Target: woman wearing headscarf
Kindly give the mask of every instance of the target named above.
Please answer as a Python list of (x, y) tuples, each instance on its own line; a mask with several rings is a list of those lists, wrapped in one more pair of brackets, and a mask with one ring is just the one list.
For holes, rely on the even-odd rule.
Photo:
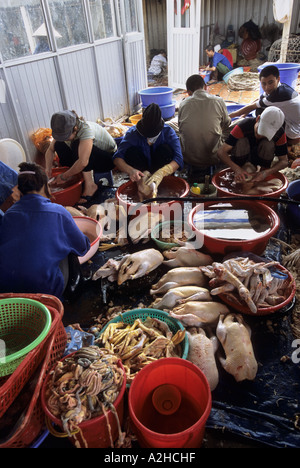
[(151, 185), (154, 181), (158, 187), (163, 177), (172, 174), (177, 170), (183, 168), (183, 158), (179, 138), (174, 130), (162, 120), (160, 107), (156, 104), (152, 102), (144, 111), (141, 120), (127, 131), (118, 149), (113, 158), (116, 166), (119, 170), (128, 174), (131, 181), (138, 182), (144, 175), (144, 171), (148, 171), (153, 175), (146, 181), (147, 185)]

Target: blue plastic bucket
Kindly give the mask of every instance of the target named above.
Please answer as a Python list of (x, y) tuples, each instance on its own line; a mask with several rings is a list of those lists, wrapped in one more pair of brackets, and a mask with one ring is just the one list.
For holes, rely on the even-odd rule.
[[(290, 225), (299, 229), (300, 227), (300, 208), (295, 204), (296, 205), (291, 204), (287, 204), (287, 213), (288, 221), (292, 224)], [(286, 193), (289, 199), (295, 199), (296, 196), (296, 201), (300, 196), (300, 180), (296, 180), (291, 182), (290, 182), (286, 190)], [(300, 204), (300, 200), (299, 200), (299, 204)]]
[[(161, 114), (163, 119), (168, 119), (174, 116), (176, 107), (176, 102), (174, 99), (171, 104), (163, 106), (159, 106), (161, 110)], [(143, 109), (145, 109), (144, 107)]]
[[(272, 65), (276, 66), (278, 68), (280, 77), (280, 82), (288, 85), (295, 89), (297, 82), (298, 74), (300, 70), (300, 63), (285, 63), (281, 64), (270, 62), (268, 62), (258, 67), (258, 71), (260, 72), (261, 70), (267, 66)], [(260, 94), (263, 94), (263, 90), (261, 86), (260, 87)]]
[(204, 79), (205, 85), (210, 79), (210, 73), (212, 72), (206, 71), (202, 71), (198, 73), (200, 74), (200, 76)]
[(156, 103), (160, 106), (172, 105), (173, 92), (173, 88), (167, 87), (150, 87), (139, 91), (139, 95), (141, 96), (142, 103), (142, 107), (146, 107), (152, 103)]

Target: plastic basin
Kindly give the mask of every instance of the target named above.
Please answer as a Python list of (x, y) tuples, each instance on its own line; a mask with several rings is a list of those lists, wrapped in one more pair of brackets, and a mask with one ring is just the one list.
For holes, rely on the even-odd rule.
[(90, 240), (91, 245), (89, 250), (84, 256), (78, 257), (80, 264), (86, 263), (97, 251), (99, 246), (100, 240), (102, 233), (102, 228), (99, 222), (92, 218), (84, 216), (73, 217), (76, 224), (83, 234), (85, 234)]
[(173, 89), (174, 88), (168, 87), (150, 87), (139, 91), (139, 95), (141, 96), (142, 103), (142, 107), (146, 107), (152, 103), (155, 103), (159, 105), (159, 106), (163, 106), (172, 105)]
[[(67, 180), (65, 185), (60, 186), (59, 190), (57, 190), (54, 187), (51, 192), (51, 201), (55, 203), (60, 204), (64, 206), (73, 206), (78, 203), (81, 197), (82, 191), (83, 177), (82, 173), (73, 176), (68, 182)], [(70, 168), (66, 167), (60, 167), (52, 169), (52, 177), (55, 177), (62, 173), (66, 172)]]
[[(280, 82), (288, 85), (295, 89), (297, 83), (298, 75), (298, 74), (300, 70), (300, 64), (298, 63), (286, 63), (280, 64), (278, 63), (268, 62), (258, 67), (258, 71), (260, 72), (261, 70), (267, 66), (272, 65), (276, 66), (278, 68), (280, 77)], [(264, 92), (261, 86), (260, 87), (260, 94), (263, 94)]]
[(129, 117), (130, 122), (134, 125), (136, 125), (137, 124), (140, 119), (141, 121), (142, 115), (143, 114), (134, 114), (136, 115), (131, 115), (133, 116)]
[(164, 119), (168, 119), (174, 116), (176, 107), (176, 101), (172, 101), (172, 104), (171, 104), (164, 106), (160, 106), (162, 118)]
[[(291, 227), (295, 227), (300, 228), (300, 210), (299, 206), (291, 204), (287, 204), (287, 212), (288, 220), (291, 226)], [(300, 180), (296, 180), (291, 182), (290, 182), (287, 188), (286, 193), (289, 199), (299, 200), (299, 205), (300, 203)]]
[[(173, 201), (162, 203), (152, 203), (141, 205), (140, 203), (132, 201), (137, 195), (137, 187), (136, 182), (129, 181), (121, 185), (116, 192), (116, 197), (119, 203), (125, 208), (128, 215), (133, 215), (137, 214), (137, 210), (142, 209), (143, 212), (147, 211), (158, 212), (167, 208), (177, 202)], [(176, 193), (176, 197), (183, 198), (189, 193), (189, 185), (183, 178), (171, 175), (164, 178), (159, 186), (158, 197), (160, 192), (164, 194), (160, 196), (171, 196), (170, 194)], [(143, 210), (141, 206), (145, 207)]]
[(43, 304), (38, 301), (26, 298), (17, 297), (13, 298), (4, 299), (0, 301), (0, 378), (12, 374), (22, 362), (28, 353), (37, 347), (47, 336), (51, 326), (52, 320), (51, 314), (48, 308)]
[(162, 106), (160, 106), (161, 111), (163, 120), (164, 119), (168, 119), (173, 117), (175, 113), (176, 106), (176, 102), (175, 100), (171, 102), (173, 103), (168, 105)]
[[(192, 363), (183, 359), (170, 357), (162, 359), (147, 365), (137, 374), (130, 387), (128, 398), (129, 413), (133, 429), (140, 446), (144, 448), (200, 448), (203, 440), (206, 422), (211, 411), (212, 399), (208, 382), (202, 371)], [(167, 415), (163, 412), (156, 410), (159, 406), (156, 401), (151, 398), (164, 385), (172, 385), (180, 394), (180, 406), (176, 405), (173, 413)]]
[[(222, 185), (221, 178), (231, 173), (233, 174), (232, 170), (228, 168), (222, 170), (215, 174), (212, 178), (212, 183), (217, 189), (217, 195), (221, 197), (226, 197), (230, 196), (239, 198), (240, 197), (246, 198), (256, 196), (254, 195), (245, 195), (241, 193), (236, 193), (231, 191), (226, 187)], [(280, 172), (275, 172), (274, 174), (266, 178), (266, 180), (270, 180), (274, 178), (279, 178), (282, 182), (282, 186), (277, 190), (271, 193), (262, 194), (260, 193), (256, 195), (263, 198), (265, 197), (270, 198), (274, 198), (278, 199), (283, 192), (287, 189), (289, 183), (285, 175)], [(263, 200), (263, 203), (275, 208), (277, 207), (277, 202), (266, 201), (265, 203)]]
[[(168, 312), (157, 309), (149, 308), (145, 308), (141, 309), (137, 309), (129, 310), (115, 317), (108, 322), (102, 329), (98, 337), (105, 332), (108, 326), (114, 323), (124, 322), (124, 323), (129, 325), (133, 325), (136, 320), (141, 320), (139, 321), (144, 322), (148, 317), (157, 319), (160, 321), (165, 323), (173, 334), (174, 335), (179, 331), (183, 331), (184, 328), (180, 321), (170, 316)], [(187, 359), (189, 348), (189, 342), (186, 334), (184, 340), (180, 343), (181, 349), (181, 359)]]
[(294, 297), (296, 292), (296, 282), (294, 278), (290, 272), (281, 265), (277, 265), (275, 269), (286, 275), (287, 279), (284, 287), (283, 286), (285, 300), (279, 304), (273, 306), (265, 307), (258, 307), (256, 313), (252, 312), (244, 301), (235, 301), (230, 297), (225, 294), (220, 294), (218, 297), (227, 305), (231, 308), (241, 313), (248, 315), (257, 316), (261, 316), (270, 315), (281, 310), (290, 304)]
[(210, 72), (208, 71), (202, 71), (198, 73), (200, 74), (200, 75), (203, 79), (205, 83), (206, 84), (210, 79)]
[[(195, 232), (198, 239), (199, 243), (203, 244), (203, 250), (210, 255), (220, 255), (224, 256), (233, 252), (251, 252), (258, 255), (262, 255), (267, 245), (270, 238), (275, 235), (279, 228), (280, 224), (280, 218), (271, 207), (261, 202), (245, 201), (237, 201), (228, 202), (218, 202), (208, 201), (201, 205), (196, 205), (189, 214), (188, 219), (189, 224)], [(256, 217), (263, 220), (269, 226), (264, 232), (253, 235), (248, 238), (237, 238), (237, 230), (227, 231), (228, 235), (227, 238), (212, 236), (212, 232), (205, 229), (204, 224), (200, 222), (202, 215), (201, 211), (206, 210), (223, 210), (227, 208), (235, 210), (233, 217), (244, 210), (251, 211), (252, 219)], [(224, 222), (219, 224), (223, 226)]]
[[(172, 226), (178, 226), (180, 233), (182, 229), (183, 235), (189, 239), (186, 240), (189, 240), (195, 236), (191, 229), (189, 225), (181, 220), (176, 220), (172, 221), (168, 221), (160, 223), (155, 226), (151, 232), (151, 238), (161, 250), (166, 250), (179, 245), (178, 243), (174, 242), (167, 242), (160, 239), (166, 238), (171, 236), (172, 232)], [(182, 236), (179, 236), (178, 240), (182, 240)]]
[(232, 70), (223, 76), (223, 81), (227, 84), (230, 77), (237, 74), (242, 74), (244, 72), (243, 67), (239, 67)]

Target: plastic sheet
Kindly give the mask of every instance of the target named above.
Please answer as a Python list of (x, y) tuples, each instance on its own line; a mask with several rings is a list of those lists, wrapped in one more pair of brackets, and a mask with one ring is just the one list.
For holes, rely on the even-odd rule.
[(213, 394), (213, 408), (207, 424), (208, 428), (214, 429), (244, 437), (275, 447), (300, 447), (300, 430), (297, 420), (300, 413), (300, 370), (299, 363), (293, 362), (292, 355), (295, 350), (292, 345), (294, 339), (291, 333), (289, 318), (291, 310), (287, 310), (267, 317), (243, 317), (250, 326), (252, 331), (252, 339), (255, 355), (259, 365), (258, 372), (255, 380), (236, 383), (234, 378), (220, 369), (220, 382)]
[[(217, 388), (212, 392), (212, 410), (205, 427), (216, 437), (221, 438), (227, 434), (231, 438), (241, 438), (260, 446), (273, 447), (300, 447), (300, 364), (293, 361), (292, 355), (296, 351), (293, 346), (294, 340), (290, 325), (293, 303), (287, 308), (271, 315), (258, 317), (244, 316), (252, 331), (252, 339), (255, 355), (259, 365), (255, 381), (246, 381), (238, 383), (218, 364), (220, 375), (220, 382)], [(90, 310), (90, 316), (96, 316), (105, 311), (103, 304), (103, 291), (100, 281), (86, 283), (84, 290), (74, 303), (65, 305), (65, 319), (71, 320), (78, 309), (76, 320), (83, 326)], [(123, 290), (120, 298), (113, 284), (107, 291), (107, 305), (111, 299), (116, 306), (120, 304), (127, 310), (134, 308), (138, 303), (148, 299), (147, 290), (143, 289), (137, 292)], [(99, 252), (92, 258), (92, 267), (96, 270), (109, 258), (116, 256), (122, 252), (118, 249), (105, 252)], [(271, 239), (264, 253), (264, 257), (281, 262), (281, 251), (280, 244)], [(289, 229), (284, 219), (285, 211), (279, 204), (278, 211), (282, 221), (277, 237), (284, 241), (289, 243)], [(136, 249), (144, 248), (138, 245)], [(151, 243), (143, 247), (148, 248)], [(82, 321), (80, 315), (82, 309)]]

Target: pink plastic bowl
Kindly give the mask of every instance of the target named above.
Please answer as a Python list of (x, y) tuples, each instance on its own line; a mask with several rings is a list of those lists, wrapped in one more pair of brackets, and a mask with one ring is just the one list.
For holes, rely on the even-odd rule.
[(87, 262), (97, 251), (99, 246), (100, 240), (102, 233), (102, 228), (99, 222), (92, 218), (84, 216), (79, 216), (77, 217), (73, 217), (74, 220), (79, 229), (90, 239), (91, 245), (89, 250), (83, 257), (78, 257), (80, 264)]

